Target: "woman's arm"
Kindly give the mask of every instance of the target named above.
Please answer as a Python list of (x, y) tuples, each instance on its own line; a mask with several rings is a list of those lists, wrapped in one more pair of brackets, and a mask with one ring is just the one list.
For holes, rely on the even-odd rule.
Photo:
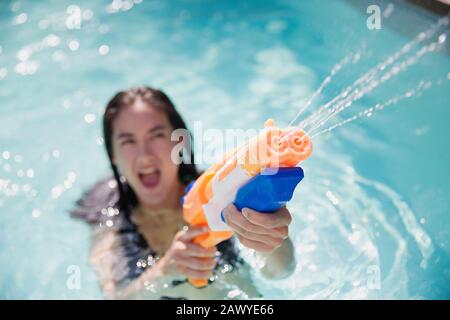
[(270, 253), (257, 253), (265, 258), (265, 262), (264, 266), (261, 270), (262, 274), (267, 278), (272, 279), (281, 279), (285, 278), (289, 276), (294, 272), (296, 264), (295, 260), (293, 242), (288, 238), (284, 240), (282, 245)]
[(94, 227), (92, 235), (92, 245), (89, 260), (95, 270), (104, 296), (109, 299), (114, 299), (116, 296), (116, 283), (114, 280), (113, 267), (114, 251), (115, 235), (113, 231), (107, 232), (103, 231), (101, 227)]
[(145, 283), (156, 283), (164, 277), (161, 266), (162, 264), (160, 260), (150, 268), (146, 270), (137, 278), (123, 284), (118, 283), (113, 271), (113, 260), (122, 258), (117, 256), (118, 245), (117, 236), (113, 230), (103, 231), (102, 228), (96, 228), (93, 233), (92, 240), (92, 245), (90, 257), (90, 262), (94, 267), (104, 296), (108, 299), (127, 299), (134, 298), (144, 291), (145, 287)]
[(116, 298), (121, 299), (132, 299), (139, 298), (142, 293), (146, 291), (146, 286), (151, 284), (159, 288), (161, 283), (170, 281), (169, 277), (164, 274), (163, 270), (163, 266), (164, 262), (160, 260), (156, 263), (150, 268), (146, 270), (137, 278), (128, 283), (124, 286), (116, 291)]
[(170, 247), (161, 259), (151, 267), (146, 270), (137, 278), (123, 285), (119, 285), (116, 280), (112, 268), (114, 259), (119, 258), (114, 256), (114, 252), (117, 248), (114, 232), (100, 233), (94, 234), (90, 260), (96, 269), (103, 293), (109, 299), (127, 299), (138, 298), (142, 293), (146, 292), (146, 285), (155, 285), (159, 292), (161, 288), (161, 284), (170, 282), (177, 277), (208, 278), (212, 276), (212, 272), (216, 264), (215, 258), (216, 252), (216, 247), (206, 249), (191, 243), (192, 239), (200, 234), (204, 233), (206, 229), (199, 227), (192, 227), (191, 229), (179, 231), (174, 238)]

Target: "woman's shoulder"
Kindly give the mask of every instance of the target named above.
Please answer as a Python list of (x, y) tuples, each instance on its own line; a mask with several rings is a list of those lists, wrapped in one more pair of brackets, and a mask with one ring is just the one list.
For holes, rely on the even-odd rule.
[(75, 205), (75, 208), (70, 211), (71, 216), (77, 218), (84, 220), (90, 224), (97, 224), (102, 222), (116, 213), (119, 196), (117, 187), (117, 183), (113, 177), (108, 177), (97, 182), (82, 195), (77, 201)]

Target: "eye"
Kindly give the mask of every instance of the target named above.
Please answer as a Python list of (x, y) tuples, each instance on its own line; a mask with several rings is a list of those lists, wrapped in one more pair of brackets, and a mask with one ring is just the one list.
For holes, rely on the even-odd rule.
[(130, 144), (134, 144), (135, 141), (132, 139), (124, 139), (126, 140), (122, 140), (120, 143), (120, 146), (124, 146)]
[(155, 133), (152, 137), (153, 138), (165, 138), (166, 136), (167, 135), (163, 132), (159, 132)]

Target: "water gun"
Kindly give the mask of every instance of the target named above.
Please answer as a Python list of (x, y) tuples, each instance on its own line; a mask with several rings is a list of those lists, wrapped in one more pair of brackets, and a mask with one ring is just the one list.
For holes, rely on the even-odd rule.
[[(268, 119), (265, 124), (265, 128), (256, 136), (250, 139), (247, 143), (226, 155), (223, 160), (209, 168), (195, 181), (188, 186), (185, 195), (182, 200), (183, 206), (183, 217), (188, 224), (198, 226), (209, 226), (209, 231), (194, 238), (193, 242), (207, 248), (213, 247), (219, 243), (232, 237), (233, 233), (225, 222), (222, 211), (232, 202), (240, 210), (245, 207), (266, 213), (274, 212), (291, 200), (295, 188), (303, 177), (303, 171), (297, 164), (309, 157), (312, 151), (311, 139), (303, 130), (296, 128), (281, 129), (276, 127), (273, 119)], [(197, 287), (207, 286), (207, 279), (189, 279), (190, 283)]]

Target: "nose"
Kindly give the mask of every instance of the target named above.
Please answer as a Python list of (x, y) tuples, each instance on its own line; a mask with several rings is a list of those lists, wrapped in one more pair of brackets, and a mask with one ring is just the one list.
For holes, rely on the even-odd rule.
[(138, 158), (144, 160), (151, 160), (155, 158), (155, 151), (151, 143), (147, 142), (146, 142), (139, 144)]

